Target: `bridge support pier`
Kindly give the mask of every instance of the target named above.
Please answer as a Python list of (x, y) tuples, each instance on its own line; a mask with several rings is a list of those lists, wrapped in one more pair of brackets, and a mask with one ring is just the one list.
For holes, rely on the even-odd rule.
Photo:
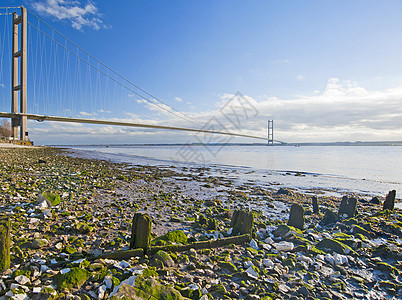
[[(15, 12), (13, 16), (12, 52), (12, 94), (11, 113), (17, 113), (27, 113), (27, 11), (23, 6), (19, 17)], [(27, 123), (27, 116), (20, 116), (20, 117), (12, 119), (12, 134), (15, 141), (18, 137), (18, 127), (20, 127), (20, 140), (24, 141), (28, 140)], [(21, 25), (20, 31), (19, 29), (19, 25)]]
[(268, 120), (268, 145), (274, 145), (274, 133), (273, 120)]

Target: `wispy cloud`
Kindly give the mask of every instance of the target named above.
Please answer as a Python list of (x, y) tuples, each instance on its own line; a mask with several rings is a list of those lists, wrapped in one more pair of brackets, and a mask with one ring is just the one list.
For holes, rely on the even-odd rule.
[(88, 27), (97, 30), (101, 29), (106, 27), (101, 18), (102, 16), (98, 9), (92, 1), (87, 1), (86, 4), (82, 4), (81, 1), (73, 0), (47, 0), (33, 3), (33, 8), (38, 12), (42, 14), (53, 16), (59, 20), (66, 20), (71, 22), (72, 27), (78, 30), (83, 30), (84, 27)]
[(296, 78), (298, 81), (302, 81), (304, 78), (304, 76), (302, 75), (297, 75)]
[(175, 97), (175, 99), (176, 101), (181, 103), (182, 101), (183, 103), (183, 99), (179, 97)]
[(80, 115), (85, 116), (95, 116), (98, 114), (96, 112), (90, 113), (82, 111), (81, 110)]

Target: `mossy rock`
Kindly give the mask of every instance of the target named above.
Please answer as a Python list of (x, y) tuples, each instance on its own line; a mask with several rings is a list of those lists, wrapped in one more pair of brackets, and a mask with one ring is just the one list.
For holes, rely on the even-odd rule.
[(160, 244), (160, 245), (176, 243), (177, 244), (187, 244), (187, 237), (182, 230), (177, 230), (166, 233), (166, 234), (156, 238), (150, 242), (155, 245)]
[(382, 271), (387, 273), (389, 275), (393, 274), (394, 275), (399, 275), (399, 273), (398, 269), (393, 266), (390, 265), (384, 262), (377, 262), (376, 264), (378, 269)]
[(43, 192), (42, 195), (47, 199), (49, 204), (51, 204), (51, 206), (55, 206), (59, 205), (61, 201), (60, 199), (60, 195), (56, 194), (57, 193), (47, 192)]
[(75, 248), (70, 246), (66, 246), (63, 250), (62, 252), (69, 254), (73, 254), (77, 252), (77, 250)]
[(292, 239), (296, 236), (302, 237), (303, 235), (302, 231), (299, 229), (292, 226), (284, 225), (280, 225), (272, 232), (275, 237), (280, 237), (286, 239)]
[(352, 228), (352, 233), (355, 234), (360, 234), (368, 238), (375, 238), (376, 235), (373, 233), (368, 231), (360, 226), (356, 225), (353, 225)]
[(218, 264), (221, 268), (230, 272), (230, 273), (234, 273), (238, 271), (237, 267), (232, 263), (230, 262), (218, 262)]
[(71, 269), (68, 273), (62, 274), (56, 274), (55, 279), (58, 289), (59, 290), (63, 291), (64, 290), (69, 291), (72, 289), (79, 289), (85, 282), (88, 278), (89, 278), (90, 274), (87, 270), (80, 268), (71, 268)]
[(317, 248), (326, 252), (335, 252), (341, 254), (349, 254), (350, 252), (354, 252), (350, 247), (346, 245), (341, 242), (334, 239), (329, 239), (325, 238), (318, 243), (317, 242), (316, 248)]
[(161, 267), (159, 264), (160, 261), (163, 265), (161, 266), (165, 266), (169, 268), (174, 266), (174, 262), (170, 255), (166, 252), (162, 250), (160, 250), (154, 255), (153, 260), (154, 264), (151, 262), (154, 266), (159, 267)]
[(91, 232), (94, 228), (93, 226), (89, 225), (88, 224), (84, 222), (80, 222), (80, 223), (75, 224), (75, 228), (77, 232), (83, 234), (87, 234)]
[(180, 300), (185, 299), (177, 290), (169, 286), (163, 285), (158, 282), (152, 278), (145, 278), (142, 276), (137, 276), (135, 283), (135, 289), (144, 292), (141, 294), (145, 294), (149, 297), (144, 299), (150, 299), (171, 300)]

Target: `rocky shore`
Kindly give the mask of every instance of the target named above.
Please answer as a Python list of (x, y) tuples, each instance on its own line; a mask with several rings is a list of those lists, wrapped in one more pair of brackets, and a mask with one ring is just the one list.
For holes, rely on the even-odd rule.
[[(399, 209), (383, 209), (385, 199), (375, 198), (368, 200), (360, 195), (350, 195), (341, 203), (341, 198), (323, 196), (318, 189), (313, 202), (313, 197), (294, 190), (276, 187), (261, 187), (252, 182), (237, 184), (226, 177), (227, 173), (211, 176), (208, 168), (188, 168), (140, 166), (72, 157), (67, 150), (47, 148), (0, 149), (0, 207), (2, 218), (9, 217), (11, 225), (11, 262), (0, 275), (0, 299), (258, 299), (402, 299), (402, 226), (402, 215)], [(233, 211), (252, 212), (254, 222), (250, 239), (217, 247), (179, 251), (167, 251), (169, 245), (183, 245), (231, 237)], [(147, 214), (152, 221), (152, 247), (167, 248), (153, 253), (112, 256), (130, 248), (131, 226), (134, 213)], [(297, 220), (288, 220), (291, 209)]]

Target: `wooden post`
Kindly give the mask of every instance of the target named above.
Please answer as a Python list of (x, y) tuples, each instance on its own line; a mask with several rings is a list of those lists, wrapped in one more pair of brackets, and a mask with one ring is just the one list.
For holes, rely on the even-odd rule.
[(7, 217), (1, 217), (0, 220), (0, 271), (4, 271), (10, 267), (10, 221), (9, 217), (5, 216)]
[(252, 232), (253, 224), (253, 214), (250, 212), (243, 211), (237, 210), (238, 211), (234, 211), (231, 221), (231, 226), (233, 227), (232, 234), (233, 235), (239, 235), (248, 234)]
[(139, 248), (143, 249), (145, 253), (146, 253), (150, 245), (151, 235), (152, 222), (148, 214), (135, 213), (133, 218), (132, 225), (132, 232), (130, 245), (130, 249), (135, 249)]
[(396, 190), (391, 190), (393, 191), (389, 191), (388, 196), (387, 194), (386, 199), (383, 204), (383, 210), (387, 209), (392, 210), (394, 209), (396, 194)]

